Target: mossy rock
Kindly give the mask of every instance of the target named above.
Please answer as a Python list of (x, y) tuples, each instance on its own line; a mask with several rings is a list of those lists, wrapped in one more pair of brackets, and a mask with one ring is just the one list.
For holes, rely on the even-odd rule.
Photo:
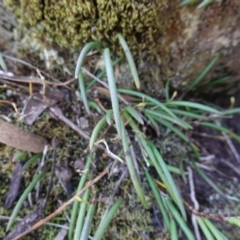
[(161, 9), (165, 4), (161, 1), (154, 0), (150, 1), (145, 0), (139, 1), (132, 0), (94, 1), (49, 1), (12, 1), (6, 0), (5, 5), (14, 6), (14, 11), (16, 15), (21, 21), (22, 24), (38, 29), (38, 37), (50, 37), (61, 47), (79, 50), (89, 41), (95, 41), (99, 42), (104, 46), (110, 46), (113, 51), (119, 51), (119, 46), (117, 42), (116, 34), (120, 32), (127, 40), (131, 48), (132, 52), (136, 54), (153, 55), (159, 37), (159, 33), (163, 32), (164, 27), (162, 26), (159, 13)]
[[(119, 55), (122, 51), (116, 37), (116, 33), (121, 33), (128, 43), (137, 63), (139, 72), (143, 81), (143, 87), (156, 95), (163, 87), (166, 81), (170, 80), (171, 84), (178, 89), (183, 89), (203, 70), (216, 54), (221, 55), (214, 69), (206, 80), (223, 77), (229, 74), (233, 76), (232, 81), (239, 79), (240, 75), (238, 70), (240, 49), (240, 10), (240, 2), (233, 0), (219, 2), (215, 1), (209, 6), (203, 9), (197, 9), (198, 3), (185, 7), (179, 7), (180, 0), (166, 0), (162, 1), (154, 0), (121, 0), (75, 1), (69, 0), (63, 1), (47, 0), (22, 1), (4, 0), (5, 5), (11, 6), (21, 25), (28, 28), (28, 34), (34, 33), (34, 37), (40, 39), (47, 48), (55, 47), (54, 43), (63, 48), (73, 51), (79, 51), (87, 42), (94, 41), (100, 42), (105, 47), (110, 47), (112, 52)], [(131, 87), (128, 71), (123, 67), (119, 81), (122, 85)]]

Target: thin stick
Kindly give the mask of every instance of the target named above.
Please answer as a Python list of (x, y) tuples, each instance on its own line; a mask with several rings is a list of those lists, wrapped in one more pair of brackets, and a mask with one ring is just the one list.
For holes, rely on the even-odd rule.
[[(15, 62), (18, 62), (33, 69), (37, 70), (38, 68), (31, 64), (23, 60), (16, 58), (12, 56), (7, 55), (3, 53), (2, 52), (2, 56), (5, 58)], [(51, 76), (51, 75), (40, 69), (39, 69), (42, 73), (48, 77), (54, 79), (52, 80), (58, 81), (57, 79)]]
[[(54, 227), (68, 230), (70, 228), (67, 226), (63, 225), (50, 222), (46, 223), (45, 224), (45, 225), (52, 226)], [(3, 220), (9, 220), (10, 218), (11, 217), (7, 216), (0, 215), (0, 219)], [(23, 218), (16, 218), (13, 220), (21, 222), (22, 220), (23, 222)]]
[[(194, 186), (193, 177), (192, 169), (189, 167), (187, 167), (188, 171), (189, 181), (191, 196), (191, 199), (194, 205), (194, 207), (198, 212), (199, 208), (199, 204), (197, 200), (196, 199)], [(197, 223), (196, 216), (194, 213), (192, 213), (191, 218), (192, 218), (192, 222), (194, 229), (195, 235), (197, 240), (201, 240), (201, 238), (198, 225)]]
[[(3, 73), (1, 75), (0, 73), (0, 78), (10, 81), (16, 82), (27, 83), (35, 83), (43, 85), (42, 84), (42, 79), (37, 77), (29, 76), (31, 77), (25, 76), (9, 76)], [(72, 78), (64, 82), (58, 82), (58, 83), (47, 81), (45, 79), (45, 83), (48, 85), (61, 86), (65, 86), (77, 80), (74, 78)]]
[(79, 128), (74, 124), (69, 119), (65, 117), (61, 109), (55, 106), (54, 107), (50, 107), (50, 110), (54, 115), (55, 116), (61, 121), (63, 122), (70, 127), (75, 131), (81, 136), (87, 140), (91, 139), (90, 138), (89, 134)]

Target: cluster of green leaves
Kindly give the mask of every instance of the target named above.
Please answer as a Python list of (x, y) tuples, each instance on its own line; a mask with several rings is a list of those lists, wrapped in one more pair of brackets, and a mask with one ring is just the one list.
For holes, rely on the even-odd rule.
[[(90, 236), (90, 232), (94, 215), (96, 211), (96, 204), (94, 201), (90, 201), (91, 193), (90, 188), (84, 192), (84, 193), (81, 199), (80, 198), (74, 202), (71, 213), (71, 218), (70, 227), (68, 233), (68, 239), (70, 240), (74, 239), (75, 240), (87, 240)], [(98, 227), (94, 235), (93, 239), (100, 240), (103, 236), (108, 226), (122, 202), (122, 198), (118, 198), (112, 205), (110, 209), (107, 209), (106, 214), (103, 215)], [(87, 173), (90, 169), (93, 155), (89, 153), (83, 172)], [(84, 186), (86, 182), (87, 178), (87, 174), (83, 174), (79, 182), (78, 186), (77, 191), (80, 191)]]
[[(142, 204), (146, 208), (150, 208), (145, 198), (144, 190), (136, 171), (134, 159), (136, 159), (135, 152), (130, 150), (134, 143), (130, 139), (126, 126), (130, 126), (141, 148), (142, 156), (139, 158), (146, 161), (137, 161), (144, 172), (163, 217), (165, 225), (169, 232), (172, 239), (178, 239), (176, 226), (178, 224), (186, 236), (186, 239), (196, 239), (186, 222), (186, 211), (179, 191), (174, 181), (173, 174), (186, 174), (172, 166), (167, 165), (156, 146), (144, 136), (140, 127), (146, 121), (150, 122), (153, 127), (157, 130), (160, 125), (173, 132), (181, 139), (191, 146), (196, 156), (198, 156), (198, 151), (196, 146), (192, 143), (185, 131), (193, 129), (194, 124), (200, 125), (218, 130), (230, 134), (228, 135), (240, 142), (240, 137), (232, 132), (228, 129), (215, 124), (214, 119), (240, 112), (240, 109), (233, 109), (222, 111), (216, 108), (199, 103), (186, 101), (169, 99), (169, 88), (167, 83), (165, 91), (166, 97), (165, 102), (161, 102), (139, 91), (117, 88), (114, 73), (113, 67), (119, 59), (112, 61), (109, 49), (103, 49), (103, 53), (106, 69), (100, 75), (106, 74), (111, 100), (112, 108), (105, 113), (99, 109), (99, 107), (93, 104), (87, 98), (82, 69), (82, 64), (87, 53), (93, 48), (101, 49), (97, 42), (91, 42), (84, 47), (80, 54), (76, 68), (75, 77), (78, 78), (80, 90), (86, 111), (90, 114), (89, 104), (103, 115), (101, 119), (93, 130), (89, 144), (91, 151), (96, 143), (101, 132), (108, 124), (115, 127), (122, 144), (125, 160), (133, 185)], [(208, 219), (197, 217), (197, 221), (202, 231), (208, 239), (225, 239), (222, 233)], [(137, 89), (140, 89), (140, 82), (136, 67), (133, 58), (126, 42), (120, 33), (117, 36), (123, 49)], [(203, 78), (211, 69), (218, 59), (217, 55), (209, 64), (189, 86), (188, 91), (195, 89)], [(166, 189), (167, 195), (161, 194), (148, 170), (149, 165), (153, 166), (158, 174), (158, 178)], [(136, 103), (125, 102), (123, 105), (119, 101), (121, 93), (139, 99)], [(215, 190), (224, 195), (218, 187), (198, 168), (204, 180), (212, 186)], [(227, 196), (229, 198), (238, 201), (235, 197)], [(94, 85), (95, 79), (90, 85)], [(234, 219), (239, 223), (239, 220)]]
[[(96, 209), (96, 204), (94, 201), (90, 202), (91, 191), (89, 189), (84, 192), (83, 196), (74, 202), (71, 212), (71, 222), (69, 228), (68, 235), (68, 239), (85, 240), (89, 239), (91, 226)], [(12, 226), (15, 223), (17, 216), (20, 212), (24, 203), (31, 192), (46, 174), (44, 172), (36, 173), (32, 180), (26, 188), (20, 197), (15, 206), (9, 219), (7, 226), (6, 231), (9, 231)], [(94, 235), (94, 240), (101, 240), (106, 230), (114, 215), (120, 206), (123, 200), (122, 198), (118, 198), (106, 212), (102, 218), (96, 231)], [(36, 154), (28, 160), (23, 166), (22, 171), (26, 171), (28, 168), (42, 157), (42, 154)], [(90, 170), (92, 159), (92, 154), (89, 154), (83, 171), (86, 173)], [(83, 174), (79, 182), (78, 190), (80, 191), (84, 186), (86, 182), (87, 178), (87, 174)], [(21, 160), (25, 157), (26, 153), (21, 153), (15, 158), (15, 162)]]
[[(124, 158), (134, 187), (139, 198), (143, 206), (147, 209), (149, 205), (145, 197), (143, 185), (137, 174), (134, 159), (136, 159), (135, 152), (131, 150), (133, 143), (130, 139), (126, 126), (130, 126), (141, 149), (142, 156), (137, 156), (141, 171), (144, 172), (157, 204), (162, 214), (165, 225), (170, 234), (172, 239), (178, 239), (177, 232), (177, 224), (185, 234), (187, 239), (195, 239), (193, 234), (186, 222), (186, 211), (179, 191), (173, 178), (173, 174), (178, 174), (185, 177), (185, 172), (181, 169), (166, 164), (160, 152), (154, 144), (144, 136), (141, 130), (141, 125), (148, 121), (157, 131), (160, 125), (177, 135), (178, 137), (191, 146), (196, 156), (198, 155), (197, 147), (192, 143), (185, 131), (193, 129), (194, 124), (205, 126), (226, 133), (234, 139), (240, 142), (240, 137), (226, 128), (215, 124), (214, 119), (234, 114), (240, 112), (240, 108), (235, 108), (227, 110), (223, 110), (194, 102), (178, 100), (173, 100), (174, 96), (170, 99), (169, 94), (169, 86), (167, 82), (165, 92), (165, 101), (161, 102), (139, 91), (117, 88), (113, 68), (121, 59), (111, 60), (109, 48), (103, 49), (97, 42), (89, 42), (82, 50), (76, 65), (75, 76), (79, 82), (79, 87), (84, 105), (87, 113), (91, 114), (90, 107), (95, 110), (101, 113), (102, 117), (93, 130), (89, 143), (91, 151), (97, 143), (101, 131), (108, 125), (114, 126), (121, 141), (124, 154)], [(112, 106), (105, 114), (94, 101), (89, 101), (87, 96), (82, 66), (87, 54), (93, 48), (103, 52), (105, 64), (105, 70), (97, 75), (96, 79), (100, 78), (106, 74), (108, 84), (104, 86), (109, 88)], [(96, 204), (91, 201), (91, 191), (87, 190), (79, 201), (75, 201), (72, 209), (70, 229), (68, 235), (68, 239), (89, 239), (93, 217), (96, 210)], [(111, 220), (124, 199), (119, 198), (106, 211), (94, 235), (94, 239), (101, 239)], [(45, 173), (40, 173), (35, 176), (18, 201), (14, 209), (8, 224), (7, 229), (11, 227), (27, 196), (42, 178)], [(211, 221), (205, 218), (197, 217), (197, 221), (202, 231), (208, 239), (226, 239), (223, 235), (214, 225)], [(117, 35), (127, 60), (137, 89), (140, 89), (140, 81), (134, 61), (128, 46), (121, 34)], [(218, 59), (217, 55), (192, 83), (189, 84), (187, 91), (195, 90), (201, 81), (214, 65)], [(232, 200), (239, 201), (239, 200), (222, 192), (204, 173), (193, 161), (193, 165), (199, 174), (215, 191), (227, 198)], [(160, 180), (166, 191), (167, 195), (160, 191), (148, 170), (149, 165), (154, 167), (158, 175), (158, 180)], [(134, 103), (124, 101), (124, 103), (120, 105), (119, 98), (121, 94), (131, 96), (139, 100)], [(201, 86), (204, 88), (210, 87), (227, 81), (229, 77), (213, 81)], [(87, 175), (83, 174), (79, 182), (78, 191), (82, 189), (86, 183)], [(41, 156), (36, 155), (25, 163), (24, 171)], [(92, 154), (90, 154), (87, 159), (84, 171), (88, 172), (90, 170)], [(233, 224), (240, 225), (240, 220), (236, 217), (230, 217), (225, 220)], [(8, 69), (0, 54), (0, 65), (5, 72)], [(91, 88), (96, 82), (95, 78), (87, 85), (87, 89)]]

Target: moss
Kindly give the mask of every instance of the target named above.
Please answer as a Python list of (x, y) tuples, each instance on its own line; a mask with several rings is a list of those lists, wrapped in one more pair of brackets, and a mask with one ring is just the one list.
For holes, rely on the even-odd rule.
[(85, 44), (90, 41), (98, 41), (104, 46), (114, 46), (113, 50), (116, 50), (116, 33), (121, 32), (128, 42), (134, 54), (145, 55), (152, 54), (159, 37), (163, 32), (162, 25), (159, 18), (162, 8), (166, 5), (165, 1), (151, 0), (153, 1), (145, 0), (140, 1), (132, 0), (118, 0), (108, 1), (102, 0), (92, 1), (79, 1), (67, 0), (58, 2), (51, 0), (46, 1), (40, 0), (25, 1), (27, 0), (20, 1), (6, 0), (4, 4), (15, 7), (15, 15), (20, 19), (22, 24), (31, 27), (38, 28), (38, 37), (51, 37), (58, 44), (62, 47), (74, 49), (79, 49)]

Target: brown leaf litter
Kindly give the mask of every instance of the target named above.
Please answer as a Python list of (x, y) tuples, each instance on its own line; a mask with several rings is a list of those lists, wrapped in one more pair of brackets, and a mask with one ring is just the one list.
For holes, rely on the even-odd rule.
[(46, 139), (40, 136), (27, 131), (15, 126), (12, 124), (0, 119), (0, 127), (1, 131), (0, 138), (0, 142), (1, 142), (7, 145), (24, 151), (37, 153), (43, 151), (45, 145), (49, 144), (48, 143)]

